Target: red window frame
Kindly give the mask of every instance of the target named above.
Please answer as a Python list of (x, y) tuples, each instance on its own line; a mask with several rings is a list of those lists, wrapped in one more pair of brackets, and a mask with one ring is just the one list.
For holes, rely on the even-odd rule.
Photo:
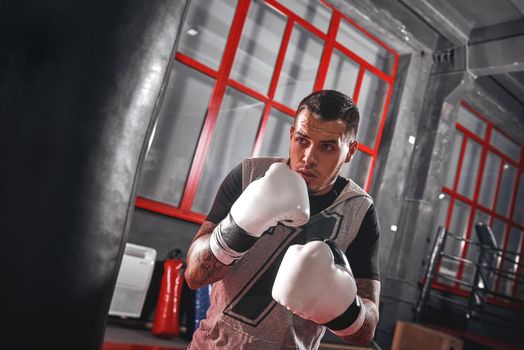
[[(465, 101), (461, 101), (462, 106), (486, 123), (486, 129), (484, 137), (479, 136), (468, 129), (457, 121), (456, 129), (463, 134), (463, 138), (457, 168), (457, 173), (453, 183), (453, 188), (443, 186), (441, 191), (450, 197), (449, 205), (446, 218), (445, 227), (449, 229), (455, 202), (458, 200), (470, 206), (470, 210), (465, 239), (469, 241), (474, 233), (472, 229), (477, 210), (481, 210), (489, 215), (490, 219), (487, 224), (492, 225), (495, 218), (503, 222), (505, 227), (501, 249), (506, 253), (511, 227), (524, 231), (524, 225), (513, 221), (517, 197), (517, 192), (521, 176), (524, 171), (524, 146), (520, 144), (520, 157), (518, 162), (514, 160), (490, 143), (492, 131), (495, 129), (517, 144), (511, 137), (495, 126), (484, 116), (478, 112)], [(477, 176), (473, 200), (457, 192), (459, 181), (467, 143), (470, 139), (480, 144), (482, 148), (479, 165), (480, 170)], [(488, 151), (497, 155), (501, 160), (493, 202), (491, 209), (478, 202), (484, 173), (484, 169), (488, 155)], [(496, 207), (505, 163), (515, 166), (516, 174), (508, 217), (496, 212)], [(446, 285), (435, 279), (432, 285), (433, 288), (444, 291), (448, 291), (459, 296), (469, 297), (470, 291), (459, 288), (460, 282), (455, 282), (453, 286)], [(488, 298), (488, 303), (524, 310), (522, 306), (510, 302), (506, 299), (499, 297), (492, 296)], [(457, 272), (456, 279), (462, 281), (465, 263), (460, 259)], [(511, 297), (515, 297), (522, 267), (519, 265)], [(460, 258), (466, 259), (470, 244), (466, 241), (461, 249)], [(495, 282), (495, 291), (499, 290), (501, 276), (497, 275)], [(524, 246), (524, 238), (521, 243), (519, 261), (522, 261)], [(441, 260), (437, 267), (437, 274), (440, 270)], [(502, 268), (501, 264), (498, 269)]]
[[(324, 0), (320, 1), (332, 10), (332, 15), (327, 34), (321, 31), (305, 20), (275, 0), (265, 0), (266, 3), (287, 16), (287, 23), (285, 28), (267, 95), (261, 93), (229, 77), (250, 5), (251, 0), (239, 0), (234, 15), (219, 68), (216, 70), (180, 52), (176, 52), (175, 59), (179, 62), (216, 80), (215, 81), (203, 126), (180, 203), (178, 207), (139, 196), (136, 201), (136, 207), (184, 220), (200, 224), (205, 220), (205, 215), (191, 210), (204, 164), (207, 151), (210, 144), (222, 101), (227, 87), (232, 87), (264, 103), (265, 105), (252, 152), (253, 157), (259, 155), (271, 109), (274, 108), (294, 118), (295, 110), (284, 105), (274, 99), (278, 81), (281, 72), (294, 24), (298, 23), (313, 35), (324, 41), (324, 45), (313, 90), (320, 90), (324, 85), (332, 53), (335, 48), (360, 65), (353, 98), (357, 104), (364, 74), (366, 70), (376, 75), (389, 85), (385, 99), (375, 144), (371, 147), (359, 143), (358, 150), (372, 157), (367, 181), (364, 187), (367, 191), (370, 187), (377, 156), (395, 79), (400, 55), (395, 51), (335, 8)], [(363, 59), (335, 40), (342, 18), (392, 54), (394, 58), (391, 74), (387, 74)]]

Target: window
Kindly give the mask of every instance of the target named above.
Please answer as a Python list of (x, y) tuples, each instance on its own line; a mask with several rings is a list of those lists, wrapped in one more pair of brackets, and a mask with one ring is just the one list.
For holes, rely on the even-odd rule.
[(446, 226), (451, 233), (460, 236), (465, 240), (447, 239), (443, 253), (460, 259), (443, 256), (439, 266), (439, 274), (444, 276), (437, 279), (434, 287), (444, 287), (461, 295), (467, 295), (475, 274), (475, 267), (461, 259), (477, 262), (478, 250), (475, 226), (476, 222), (483, 222), (491, 226), (502, 254), (498, 259), (497, 265), (498, 273), (491, 290), (497, 294), (490, 301), (507, 305), (512, 303), (510, 298), (522, 298), (524, 294), (522, 283), (522, 265), (524, 226), (523, 220), (524, 204), (524, 158), (522, 145), (517, 144), (470, 107), (467, 103), (463, 102), (459, 110), (451, 156), (446, 180), (442, 190), (438, 215), (438, 224)]
[(299, 101), (313, 91), (325, 88), (341, 90), (354, 98), (361, 113), (361, 123), (357, 137), (361, 143), (358, 151), (350, 165), (342, 168), (342, 174), (351, 177), (365, 189), (370, 187), (384, 123), (395, 78), (399, 55), (348, 18), (323, 1), (315, 0), (213, 0), (192, 0), (183, 28), (174, 63), (139, 183), (137, 207), (199, 223), (205, 218), (223, 178), (243, 158), (253, 156), (288, 156), (289, 131)]

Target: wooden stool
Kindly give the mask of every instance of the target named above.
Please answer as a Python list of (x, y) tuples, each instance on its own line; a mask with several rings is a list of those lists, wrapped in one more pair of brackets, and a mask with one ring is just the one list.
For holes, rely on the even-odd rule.
[(391, 350), (418, 350), (422, 349), (427, 350), (462, 350), (463, 346), (463, 341), (457, 338), (442, 332), (417, 324), (401, 321), (397, 321), (396, 327), (393, 339)]

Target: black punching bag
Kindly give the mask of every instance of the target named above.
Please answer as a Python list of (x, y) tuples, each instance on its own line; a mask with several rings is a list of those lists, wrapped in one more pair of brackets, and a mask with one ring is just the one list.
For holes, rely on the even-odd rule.
[(116, 0), (112, 1), (0, 0), (0, 214), (1, 270), (0, 317), (4, 325), (0, 331), (0, 347), (4, 349), (101, 349), (107, 316), (134, 208), (136, 185), (148, 141), (155, 119), (157, 106), (188, 0)]

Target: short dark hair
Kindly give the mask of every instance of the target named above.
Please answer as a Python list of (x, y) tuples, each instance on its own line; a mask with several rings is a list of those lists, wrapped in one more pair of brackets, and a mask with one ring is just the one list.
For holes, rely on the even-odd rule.
[(346, 126), (346, 132), (354, 131), (354, 135), (357, 136), (359, 121), (359, 111), (351, 98), (342, 92), (335, 90), (320, 90), (312, 93), (304, 98), (300, 103), (297, 109), (296, 116), (305, 108), (311, 113), (315, 115), (318, 119), (330, 121), (337, 120), (342, 120)]

